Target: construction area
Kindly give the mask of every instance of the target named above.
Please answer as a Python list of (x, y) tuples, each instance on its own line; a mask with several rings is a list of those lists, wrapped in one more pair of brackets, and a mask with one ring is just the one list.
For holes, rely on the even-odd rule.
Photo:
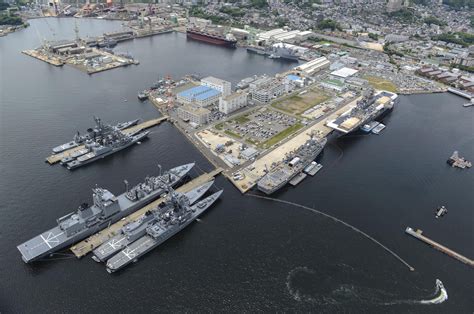
[[(156, 207), (165, 200), (164, 198), (160, 198), (147, 205), (101, 231), (72, 246), (70, 249), (77, 258), (81, 258), (111, 238), (119, 233), (123, 226), (137, 219), (148, 211)], [(198, 187), (198, 186), (210, 181), (223, 171), (221, 168), (217, 168), (208, 173), (205, 173), (183, 185), (176, 189), (177, 192), (183, 193), (188, 192), (194, 188)]]

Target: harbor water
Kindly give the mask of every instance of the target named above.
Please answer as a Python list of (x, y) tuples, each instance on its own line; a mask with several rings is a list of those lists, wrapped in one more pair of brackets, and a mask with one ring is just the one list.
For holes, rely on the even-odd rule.
[[(290, 68), (292, 64), (247, 53), (245, 49), (230, 50), (186, 39), (185, 34), (172, 33), (120, 43), (114, 50), (131, 53), (141, 65), (124, 67), (90, 76), (68, 66), (58, 68), (24, 55), (20, 51), (40, 46), (42, 39), (74, 39), (74, 19), (33, 19), (29, 28), (0, 39), (0, 313), (72, 312), (229, 311), (369, 312), (410, 313), (472, 313), (474, 309), (472, 268), (404, 234), (406, 226), (422, 229), (426, 236), (470, 258), (474, 257), (473, 235), (474, 171), (451, 168), (446, 161), (455, 149), (470, 161), (474, 160), (474, 128), (472, 108), (464, 108), (465, 99), (447, 93), (401, 96), (400, 103), (383, 121), (387, 126), (380, 135), (358, 135), (331, 139), (318, 161), (325, 167), (313, 177), (308, 177), (297, 186), (283, 188), (274, 197), (304, 205), (333, 215), (367, 233), (395, 252), (415, 268), (414, 273), (379, 246), (347, 227), (303, 208), (242, 195), (223, 177), (218, 178), (214, 189), (225, 188), (222, 197), (201, 219), (123, 271), (110, 275), (88, 256), (78, 261), (67, 252), (30, 265), (23, 264), (17, 245), (54, 226), (56, 219), (76, 209), (83, 202), (91, 202), (91, 190), (96, 184), (118, 194), (124, 191), (123, 179), (133, 184), (158, 171), (158, 163), (165, 169), (195, 161), (200, 171), (210, 171), (212, 166), (177, 129), (167, 122), (153, 128), (150, 137), (141, 144), (75, 171), (68, 171), (59, 165), (51, 166), (43, 162), (53, 147), (70, 140), (77, 130), (83, 131), (94, 124), (94, 115), (112, 123), (139, 118), (146, 120), (160, 116), (151, 103), (138, 101), (137, 92), (148, 87), (160, 76), (170, 75), (174, 78), (190, 73), (220, 77), (234, 83), (253, 74), (273, 74)], [(95, 35), (120, 29), (120, 22), (79, 19), (80, 36)], [(441, 279), (450, 299), (441, 302), (435, 289), (435, 279)], [(444, 204), (450, 212), (442, 218), (435, 219), (435, 209)]]

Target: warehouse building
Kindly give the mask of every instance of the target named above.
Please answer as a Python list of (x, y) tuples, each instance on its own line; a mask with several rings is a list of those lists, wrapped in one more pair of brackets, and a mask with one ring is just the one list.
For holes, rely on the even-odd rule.
[(300, 75), (311, 76), (322, 70), (330, 67), (330, 61), (325, 57), (321, 57), (312, 60), (306, 63), (300, 65), (294, 68), (294, 70), (300, 74)]
[(221, 92), (218, 90), (211, 88), (207, 86), (196, 86), (181, 92), (177, 94), (177, 102), (186, 105), (191, 105), (198, 107), (206, 107), (218, 103)]

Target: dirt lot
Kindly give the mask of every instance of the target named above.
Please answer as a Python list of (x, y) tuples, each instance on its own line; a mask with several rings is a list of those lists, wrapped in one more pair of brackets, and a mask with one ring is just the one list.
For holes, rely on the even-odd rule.
[(272, 104), (272, 107), (287, 112), (291, 114), (298, 115), (302, 113), (308, 109), (329, 99), (331, 97), (327, 93), (317, 88), (308, 88), (306, 94), (304, 91), (296, 95), (293, 95), (285, 99), (276, 102)]

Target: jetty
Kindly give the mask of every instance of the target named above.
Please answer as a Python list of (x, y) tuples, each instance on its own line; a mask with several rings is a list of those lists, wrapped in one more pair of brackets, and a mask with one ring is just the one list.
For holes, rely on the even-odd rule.
[[(164, 121), (168, 119), (168, 116), (163, 116), (156, 119), (149, 120), (132, 127), (123, 130), (122, 132), (130, 134), (131, 133), (136, 133), (142, 130), (147, 129), (159, 124)], [(65, 151), (57, 154), (54, 154), (46, 158), (46, 161), (51, 165), (56, 163), (67, 157), (71, 156), (71, 155), (79, 150), (84, 148), (84, 145), (81, 145)]]
[[(124, 225), (137, 219), (148, 211), (154, 208), (164, 201), (164, 198), (160, 198), (154, 201), (117, 222), (111, 225), (107, 228), (74, 245), (70, 249), (77, 258), (81, 258), (114, 236), (118, 234)], [(198, 186), (210, 181), (224, 170), (221, 168), (217, 168), (208, 173), (205, 173), (183, 185), (177, 188), (176, 191), (183, 193), (187, 192)]]
[(32, 57), (57, 67), (62, 66), (66, 63), (65, 62), (59, 58), (51, 55), (46, 54), (42, 54), (35, 50), (25, 50), (21, 52), (24, 54)]
[(448, 248), (434, 241), (423, 235), (423, 231), (419, 229), (415, 231), (412, 227), (407, 227), (405, 231), (408, 234), (430, 245), (436, 249), (462, 262), (470, 266), (474, 266), (474, 261)]

